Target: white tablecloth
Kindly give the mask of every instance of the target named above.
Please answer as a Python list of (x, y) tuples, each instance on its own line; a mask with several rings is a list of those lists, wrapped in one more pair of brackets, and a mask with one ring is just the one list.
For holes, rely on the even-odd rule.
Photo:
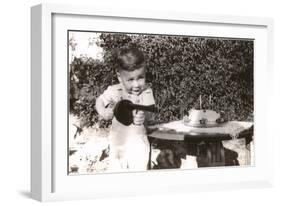
[(180, 121), (175, 121), (160, 125), (158, 129), (161, 131), (162, 130), (175, 130), (176, 132), (193, 133), (191, 132), (202, 133), (212, 133), (229, 134), (231, 137), (235, 139), (239, 134), (239, 133), (252, 127), (253, 126), (253, 122), (233, 121), (226, 122), (214, 127), (203, 127), (205, 128), (193, 127), (185, 125), (184, 125), (182, 120), (178, 120)]

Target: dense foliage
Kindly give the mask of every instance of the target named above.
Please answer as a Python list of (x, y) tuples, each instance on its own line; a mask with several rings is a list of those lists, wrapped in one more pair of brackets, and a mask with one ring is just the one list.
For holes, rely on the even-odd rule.
[(98, 121), (97, 114), (94, 107), (96, 97), (107, 88), (107, 86), (118, 82), (115, 76), (115, 61), (116, 49), (134, 44), (139, 46), (146, 56), (147, 66), (147, 81), (152, 87), (156, 101), (160, 111), (157, 115), (157, 121), (166, 122), (182, 118), (192, 108), (199, 108), (199, 97), (201, 94), (202, 104), (202, 108), (215, 110), (225, 115), (228, 120), (252, 120), (253, 114), (253, 41), (237, 39), (195, 37), (177, 36), (149, 35), (127, 35), (115, 33), (102, 33), (98, 44), (104, 49), (104, 57), (103, 61), (86, 58), (78, 58), (74, 59), (71, 65), (70, 82), (70, 111), (84, 119), (84, 125), (88, 126), (93, 124)]

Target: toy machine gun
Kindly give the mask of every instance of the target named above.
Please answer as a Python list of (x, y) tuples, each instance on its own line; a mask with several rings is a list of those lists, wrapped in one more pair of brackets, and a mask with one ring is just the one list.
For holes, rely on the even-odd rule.
[(116, 105), (113, 112), (117, 120), (124, 125), (128, 126), (133, 123), (133, 115), (132, 111), (135, 110), (139, 110), (151, 112), (156, 113), (158, 112), (158, 108), (154, 105), (145, 106), (145, 105), (134, 104), (129, 100), (120, 100)]

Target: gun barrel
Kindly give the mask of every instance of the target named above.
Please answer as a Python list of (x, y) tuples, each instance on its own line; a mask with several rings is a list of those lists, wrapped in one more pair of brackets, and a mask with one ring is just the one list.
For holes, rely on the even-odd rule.
[(156, 106), (154, 105), (148, 105), (148, 106), (136, 104), (130, 104), (129, 106), (131, 110), (135, 109), (145, 111), (151, 112), (155, 113), (159, 111), (158, 110)]

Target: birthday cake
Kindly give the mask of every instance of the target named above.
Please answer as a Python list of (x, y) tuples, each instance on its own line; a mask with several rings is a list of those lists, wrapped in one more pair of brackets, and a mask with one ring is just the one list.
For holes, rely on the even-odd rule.
[(217, 126), (222, 120), (220, 114), (212, 110), (200, 110), (192, 109), (189, 111), (189, 115), (184, 117), (183, 121), (185, 125), (189, 126), (200, 127), (208, 127)]

